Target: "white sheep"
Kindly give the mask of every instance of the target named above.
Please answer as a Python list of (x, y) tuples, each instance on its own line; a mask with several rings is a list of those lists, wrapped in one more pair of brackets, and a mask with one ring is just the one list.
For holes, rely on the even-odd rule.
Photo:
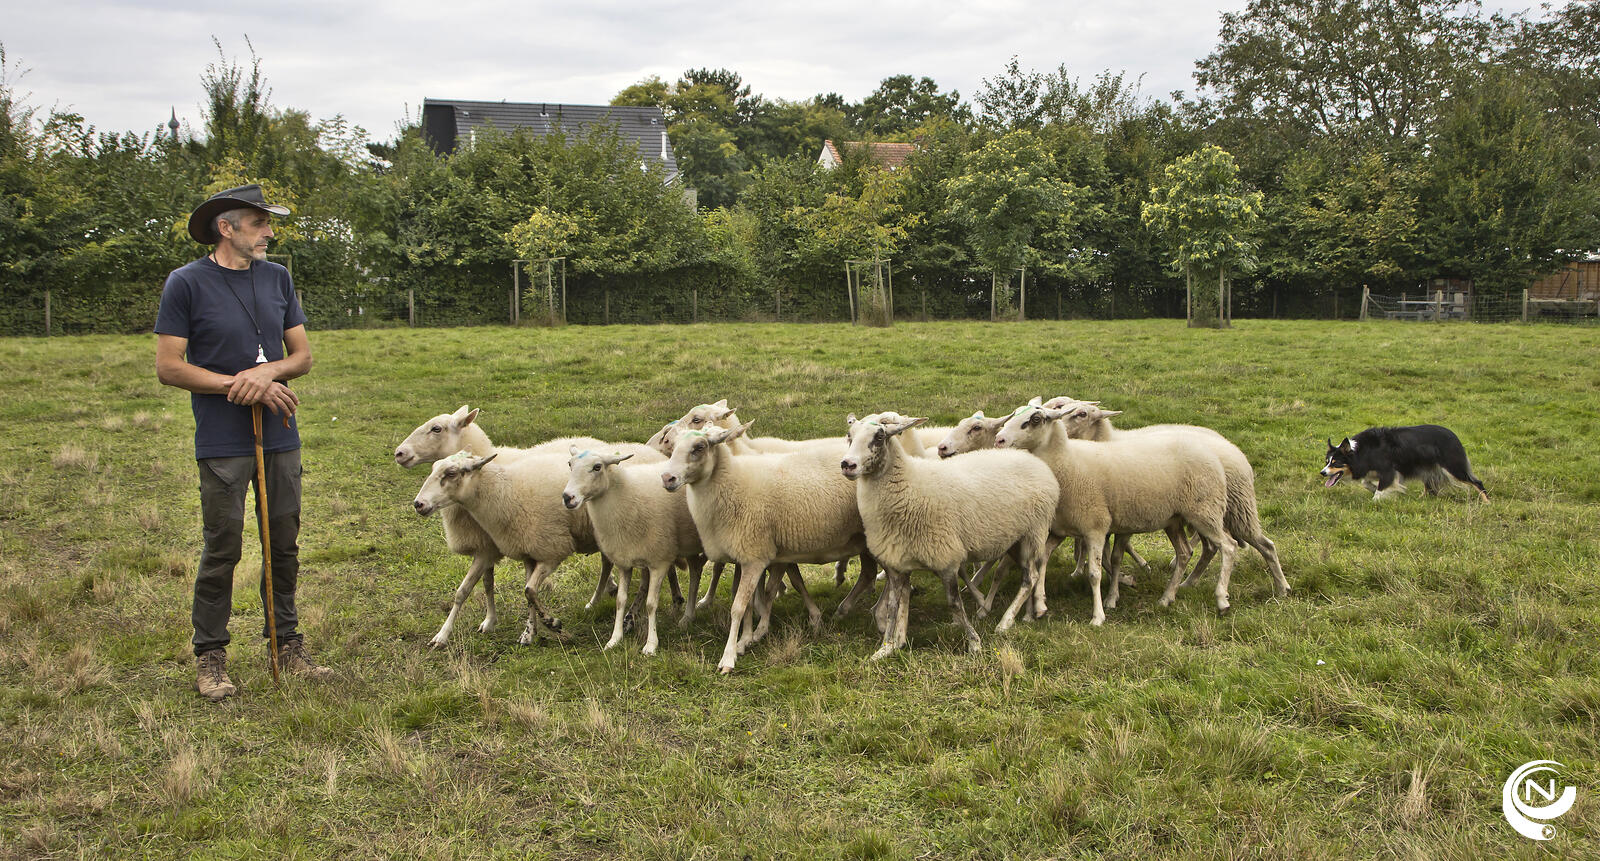
[[(1108, 535), (1177, 530), (1186, 522), (1195, 529), (1209, 550), (1221, 553), (1221, 573), (1217, 596), (1219, 611), (1228, 609), (1226, 586), (1238, 547), (1223, 527), (1227, 503), (1224, 468), (1209, 448), (1182, 433), (1097, 443), (1070, 439), (1061, 423), (1048, 417), (1052, 411), (1031, 406), (1012, 414), (996, 435), (996, 448), (1021, 448), (1039, 456), (1055, 473), (1061, 492), (1051, 533), (1056, 536), (1070, 535), (1084, 539), (1093, 601), (1092, 625), (1101, 625), (1105, 619), (1100, 586), (1102, 547)], [(1007, 610), (996, 630), (1009, 629), (1020, 606), (1032, 591), (1036, 615), (1043, 615), (1043, 590), (1023, 588)]]
[[(1097, 402), (1078, 401), (1062, 405), (1056, 414), (1071, 438), (1101, 441), (1176, 433), (1188, 435), (1211, 450), (1223, 465), (1227, 486), (1227, 507), (1224, 524), (1227, 531), (1236, 541), (1254, 548), (1266, 562), (1273, 581), (1275, 594), (1281, 597), (1291, 593), (1274, 544), (1264, 533), (1260, 522), (1252, 467), (1248, 459), (1236, 445), (1213, 429), (1195, 425), (1163, 424), (1125, 430), (1114, 428), (1109, 420), (1122, 412), (1101, 408)], [(1204, 552), (1186, 579), (1182, 578), (1182, 567), (1176, 567), (1161, 600), (1163, 607), (1171, 603), (1178, 587), (1194, 584), (1206, 569), (1212, 554)], [(1115, 608), (1117, 599), (1117, 581), (1113, 580), (1107, 606)], [(1183, 541), (1182, 555), (1187, 559), (1189, 546)], [(1173, 540), (1176, 553), (1181, 533)]]
[[(748, 423), (731, 430), (715, 426), (704, 430), (681, 430), (673, 454), (661, 472), (662, 485), (671, 492), (686, 487), (689, 508), (708, 558), (740, 564), (745, 573), (733, 597), (728, 638), (718, 666), (722, 673), (732, 672), (738, 656), (766, 631), (770, 605), (756, 628), (747, 620), (760, 572), (775, 564), (826, 564), (866, 553), (866, 541), (852, 485), (839, 473), (837, 456), (825, 451), (808, 450), (784, 454), (731, 455), (727, 445), (747, 432)], [(803, 590), (803, 580), (791, 577), (798, 590)]]
[[(586, 509), (599, 550), (621, 569), (619, 596), (628, 594), (630, 568), (645, 570), (647, 632), (642, 653), (652, 655), (657, 649), (656, 612), (661, 581), (679, 558), (699, 559), (691, 563), (691, 592), (698, 586), (699, 570), (703, 564), (702, 547), (684, 495), (667, 493), (661, 486), (659, 465), (646, 463), (618, 466), (636, 455), (610, 453), (570, 446), (569, 479), (562, 491), (561, 500), (568, 510)], [(617, 601), (612, 637), (603, 648), (609, 649), (619, 643), (624, 633), (624, 600)], [(685, 620), (692, 621), (692, 601)]]
[(528, 618), (519, 642), (526, 645), (547, 631), (560, 638), (560, 622), (542, 610), (536, 592), (570, 554), (596, 552), (587, 512), (565, 510), (560, 497), (568, 472), (564, 458), (547, 454), (529, 454), (504, 465), (495, 463), (497, 454), (481, 457), (462, 452), (437, 461), (413, 504), (419, 516), (456, 505), (466, 509), (504, 555), (522, 562), (528, 574), (525, 592), (529, 607)]
[[(735, 410), (727, 405), (726, 398), (713, 403), (697, 405), (679, 418), (666, 424), (646, 442), (659, 451), (670, 456), (678, 434), (684, 430), (703, 430), (710, 427), (735, 428), (740, 423)], [(775, 437), (756, 437), (750, 439), (736, 438), (725, 444), (731, 454), (766, 453), (785, 453), (818, 449), (826, 449), (842, 455), (844, 443), (840, 437), (828, 437), (800, 440), (791, 440)], [(859, 596), (870, 588), (873, 577), (868, 577), (869, 566), (863, 563), (857, 582), (835, 610), (835, 619), (844, 616)], [(706, 591), (696, 604), (700, 610), (708, 609), (713, 602), (725, 563), (715, 563)], [(835, 584), (843, 584), (848, 567), (848, 560), (842, 560), (835, 565)], [(789, 575), (792, 580), (800, 576), (797, 569)], [(736, 567), (735, 576), (740, 574)]]
[[(972, 451), (993, 449), (996, 434), (1011, 414), (990, 419), (980, 410), (962, 420), (945, 434), (936, 447), (938, 457), (946, 458)], [(979, 617), (986, 615), (991, 608), (1010, 560), (1003, 558), (983, 567), (968, 583), (979, 606)], [(1113, 567), (1123, 551), (1141, 568), (1148, 570), (1148, 562), (1124, 542), (1112, 548), (1110, 557)], [(1083, 574), (1085, 555), (1081, 539), (1074, 539), (1076, 565), (1072, 577)], [(1060, 407), (1074, 400), (1069, 398), (1055, 398), (1041, 404), (1039, 397), (1028, 402), (1030, 406)], [(986, 571), (990, 576), (990, 584), (986, 593), (977, 586)], [(1131, 573), (1118, 577), (1119, 582), (1132, 585), (1134, 581)]]
[(856, 482), (856, 497), (870, 552), (884, 570), (888, 581), (879, 616), (886, 619), (883, 644), (872, 658), (880, 659), (905, 645), (910, 591), (909, 575), (912, 570), (931, 570), (942, 579), (955, 621), (964, 628), (970, 652), (980, 650), (980, 638), (967, 619), (958, 576), (963, 565), (1015, 552), (1025, 572), (1025, 589), (1030, 578), (1042, 578), (1049, 554), (1049, 534), (1060, 491), (1053, 472), (1041, 460), (1021, 452), (988, 450), (953, 461), (910, 456), (900, 436), (926, 419), (879, 413), (860, 422), (849, 416), (850, 447), (840, 464), (842, 474)]
[[(422, 463), (433, 463), (463, 450), (480, 457), (499, 453), (503, 465), (530, 453), (562, 454), (571, 445), (609, 447), (605, 442), (589, 437), (564, 437), (545, 442), (531, 448), (497, 447), (475, 420), (481, 412), (463, 405), (457, 411), (438, 415), (416, 427), (394, 451), (396, 464), (408, 469)], [(486, 634), (498, 624), (494, 598), (494, 566), (504, 556), (464, 508), (450, 507), (441, 514), (447, 545), (453, 553), (470, 556), (472, 561), (452, 600), (452, 606), (442, 626), (430, 641), (430, 648), (441, 648), (447, 643), (462, 608), (481, 578), (484, 587), (486, 615), (478, 630)], [(610, 579), (611, 562), (603, 557), (595, 594), (585, 609), (591, 608), (603, 593)], [(660, 461), (665, 457), (630, 444), (620, 444), (621, 450), (637, 452), (642, 459)], [(673, 576), (673, 594), (679, 596), (678, 584)]]

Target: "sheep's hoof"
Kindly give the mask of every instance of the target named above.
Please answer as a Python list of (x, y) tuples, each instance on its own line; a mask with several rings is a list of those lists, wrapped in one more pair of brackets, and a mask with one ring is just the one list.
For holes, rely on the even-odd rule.
[(436, 636), (429, 641), (429, 646), (430, 650), (438, 650), (444, 648), (447, 644), (447, 639)]
[(486, 619), (478, 626), (477, 630), (481, 633), (489, 633), (495, 628), (496, 624), (495, 620)]
[(975, 637), (968, 640), (968, 653), (977, 654), (982, 651), (981, 639)]
[(1104, 621), (1104, 615), (1098, 616), (1091, 619), (1091, 625), (1098, 627), (1103, 625)]
[(647, 656), (653, 656), (656, 652), (656, 645), (652, 644), (648, 644), (641, 649), (641, 654)]
[(871, 660), (876, 661), (882, 660), (895, 652), (895, 647), (889, 644), (885, 644), (871, 656)]
[(562, 629), (562, 624), (558, 618), (550, 617), (541, 621), (549, 629), (554, 632), (560, 632)]
[[(1119, 575), (1119, 582), (1121, 585), (1131, 587), (1136, 585), (1134, 576), (1130, 574)], [(1146, 570), (1148, 570), (1148, 566), (1146, 566)]]
[(519, 637), (518, 641), (519, 645), (526, 646), (531, 645), (534, 639), (532, 633), (528, 631), (524, 631)]
[(613, 636), (607, 643), (602, 646), (602, 650), (609, 650), (616, 646), (621, 640), (621, 636)]
[(1165, 595), (1157, 601), (1160, 607), (1168, 607), (1172, 605), (1174, 598)]
[(734, 668), (732, 664), (719, 664), (718, 670), (720, 675), (727, 675), (731, 674)]
[(1116, 609), (1117, 605), (1116, 600), (1112, 599), (1106, 599), (1104, 603), (1104, 607), (1108, 610), (1112, 610)]
[(1231, 615), (1231, 606), (1219, 606), (1217, 611), (1219, 616), (1225, 617)]

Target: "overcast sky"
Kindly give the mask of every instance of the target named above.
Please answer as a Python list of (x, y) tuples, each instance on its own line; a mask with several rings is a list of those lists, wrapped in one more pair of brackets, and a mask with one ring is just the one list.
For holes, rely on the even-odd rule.
[(1162, 99), (1174, 88), (1193, 92), (1193, 63), (1214, 49), (1222, 12), (1243, 10), (1247, 1), (1163, 0), (1082, 3), (1027, 0), (867, 0), (805, 2), (522, 2), (310, 2), (238, 3), (226, 14), (214, 10), (222, 4), (168, 0), (0, 0), (0, 42), (7, 55), (6, 80), (33, 107), (76, 111), (102, 131), (154, 130), (174, 107), (181, 122), (198, 127), (204, 69), (219, 61), (214, 36), (229, 59), (247, 67), (253, 44), (275, 108), (299, 108), (318, 120), (341, 114), (380, 141), (394, 138), (397, 123), (419, 116), (423, 98), (606, 103), (622, 88), (654, 74), (670, 82), (688, 68), (728, 68), (768, 99), (800, 100), (831, 91), (858, 102), (891, 74), (926, 76), (970, 102), (984, 78), (998, 75), (1013, 54), (1025, 70), (1052, 71), (1060, 64), (1086, 82), (1105, 69), (1143, 77), (1142, 92)]

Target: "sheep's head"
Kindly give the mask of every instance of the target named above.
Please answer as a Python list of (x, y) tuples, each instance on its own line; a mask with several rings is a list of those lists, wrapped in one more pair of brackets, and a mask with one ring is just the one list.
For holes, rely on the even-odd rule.
[(1035, 398), (1034, 402), (1018, 408), (1004, 420), (995, 437), (995, 448), (1014, 448), (1031, 451), (1042, 443), (1045, 435), (1052, 427), (1052, 420), (1048, 415), (1056, 411), (1048, 410), (1038, 403), (1039, 399)]
[(1046, 415), (1059, 420), (1070, 438), (1083, 438), (1091, 436), (1096, 426), (1100, 421), (1122, 414), (1121, 411), (1103, 409), (1098, 402), (1078, 401), (1063, 398), (1064, 403), (1054, 410), (1046, 409)]
[(567, 509), (575, 510), (589, 500), (604, 494), (610, 483), (610, 467), (631, 458), (633, 454), (605, 453), (580, 449), (576, 446), (570, 446), (569, 481), (563, 489), (562, 500)]
[(733, 408), (728, 407), (726, 399), (722, 399), (714, 403), (697, 405), (677, 421), (681, 429), (692, 430), (705, 430), (713, 426), (731, 429), (739, 424)]
[(751, 424), (747, 422), (730, 429), (713, 426), (706, 430), (683, 429), (679, 431), (672, 453), (662, 473), (663, 487), (669, 491), (675, 491), (680, 487), (698, 482), (714, 470), (719, 446), (745, 434)]
[(646, 445), (650, 446), (666, 456), (670, 457), (677, 434), (681, 426), (678, 419), (667, 423), (646, 441)]
[(441, 414), (418, 426), (394, 451), (394, 461), (403, 468), (410, 468), (420, 463), (435, 462), (461, 449), (462, 431), (475, 420), (479, 410), (463, 405), (453, 413)]
[(956, 426), (938, 445), (938, 453), (941, 458), (947, 458), (966, 452), (993, 447), (996, 434), (1005, 421), (1005, 417), (988, 418), (981, 410), (959, 422)]
[(846, 453), (840, 464), (842, 475), (852, 480), (862, 476), (875, 475), (883, 469), (890, 447), (899, 444), (892, 441), (900, 434), (926, 421), (926, 417), (906, 417), (894, 412), (871, 414), (865, 419), (859, 420), (852, 414), (847, 417), (847, 439), (849, 443)]
[(493, 454), (480, 458), (464, 451), (436, 461), (428, 478), (414, 500), (413, 507), (420, 516), (427, 516), (435, 511), (457, 503), (461, 497), (462, 490), (482, 468), (499, 455)]

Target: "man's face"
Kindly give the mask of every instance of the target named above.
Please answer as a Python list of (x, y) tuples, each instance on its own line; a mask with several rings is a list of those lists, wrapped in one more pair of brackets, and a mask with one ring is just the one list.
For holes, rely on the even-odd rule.
[(248, 210), (239, 219), (239, 226), (235, 228), (225, 220), (219, 221), (219, 228), (224, 234), (224, 240), (239, 257), (259, 261), (266, 260), (268, 244), (274, 236), (270, 214), (256, 210)]

